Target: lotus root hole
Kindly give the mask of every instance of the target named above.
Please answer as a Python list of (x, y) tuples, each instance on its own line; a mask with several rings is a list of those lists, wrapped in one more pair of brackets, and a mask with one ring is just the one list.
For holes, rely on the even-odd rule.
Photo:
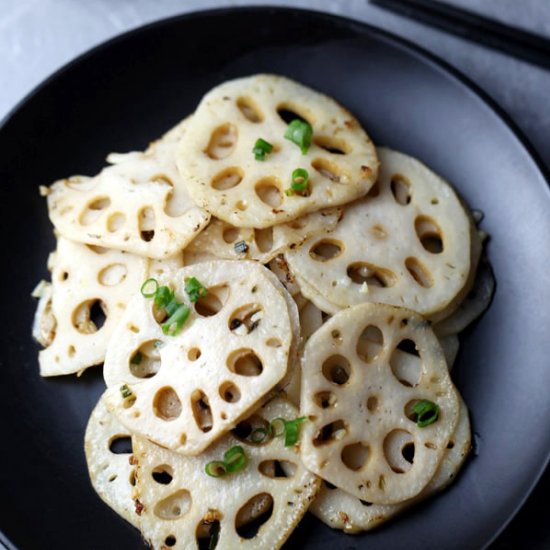
[(439, 204), (439, 200), (435, 197), (431, 199), (431, 204), (433, 205), (437, 205)]
[(214, 176), (211, 181), (211, 187), (219, 191), (224, 191), (236, 187), (242, 180), (244, 176), (244, 172), (240, 168), (234, 167), (230, 167), (223, 170)]
[(244, 211), (248, 208), (248, 204), (246, 200), (240, 200), (235, 203), (235, 208), (240, 211)]
[(367, 194), (366, 197), (372, 199), (378, 197), (380, 194), (380, 186), (378, 181), (374, 183), (374, 184), (370, 189)]
[(140, 238), (145, 242), (150, 242), (154, 238), (155, 232), (155, 228), (156, 222), (155, 213), (152, 207), (146, 206), (139, 211), (138, 216), (138, 226), (140, 233)]
[(136, 484), (136, 473), (135, 469), (132, 469), (130, 473), (128, 481), (131, 486), (135, 486)]
[(256, 103), (249, 97), (244, 97), (242, 96), (237, 99), (236, 103), (238, 108), (247, 120), (253, 123), (259, 123), (263, 121), (264, 117), (261, 111)]
[(96, 254), (101, 255), (107, 253), (110, 249), (103, 247), (95, 245), (87, 244), (85, 246), (92, 252)]
[(336, 420), (322, 427), (315, 436), (312, 442), (315, 447), (317, 447), (337, 441), (338, 441), (344, 438), (348, 431), (347, 425), (345, 424), (343, 420)]
[(345, 155), (351, 153), (352, 149), (348, 143), (342, 139), (332, 136), (314, 136), (313, 142), (319, 147), (323, 149), (332, 154), (341, 155)]
[(196, 547), (200, 550), (214, 550), (217, 546), (219, 539), (221, 514), (216, 510), (209, 509), (206, 515), (199, 523), (196, 530), (196, 535), (197, 543)]
[(338, 344), (342, 343), (343, 339), (341, 332), (337, 329), (333, 329), (331, 332), (331, 336), (334, 341)]
[(72, 323), (75, 329), (82, 334), (92, 334), (98, 331), (104, 326), (108, 313), (106, 304), (101, 299), (92, 299), (84, 302), (77, 306), (73, 312), (72, 319)]
[(273, 237), (273, 228), (271, 227), (261, 229), (254, 229), (254, 239), (256, 244), (261, 253), (266, 253), (272, 250), (274, 242)]
[(415, 221), (415, 230), (419, 240), (425, 250), (433, 254), (438, 254), (443, 252), (444, 248), (441, 229), (433, 219), (427, 216), (418, 216)]
[(212, 132), (209, 143), (204, 151), (207, 156), (213, 160), (220, 160), (226, 158), (232, 154), (237, 144), (238, 138), (238, 131), (236, 125), (229, 123), (225, 123), (218, 127)]
[(295, 230), (301, 230), (305, 228), (308, 225), (309, 219), (308, 215), (304, 215), (290, 222), (289, 223), (290, 227)]
[(277, 106), (276, 111), (279, 116), (286, 124), (290, 124), (294, 120), (299, 120), (303, 122), (306, 122), (313, 126), (314, 118), (310, 112), (304, 106), (298, 105), (292, 102), (282, 102)]
[(263, 418), (257, 414), (254, 414), (246, 419), (239, 422), (236, 426), (231, 432), (235, 437), (249, 444), (253, 442), (248, 439), (253, 431), (259, 428), (266, 430), (269, 428), (269, 423)]
[(60, 273), (59, 280), (62, 282), (64, 282), (68, 280), (69, 276), (69, 272), (67, 271), (63, 271)]
[(89, 225), (93, 223), (103, 214), (105, 210), (109, 208), (111, 201), (108, 197), (99, 197), (90, 202), (85, 208), (82, 212), (79, 218), (80, 225)]
[(132, 441), (130, 436), (122, 435), (116, 435), (112, 437), (109, 443), (109, 449), (111, 453), (116, 454), (130, 454), (133, 452), (132, 445)]
[(377, 359), (380, 353), (383, 349), (383, 344), (384, 344), (382, 331), (376, 326), (372, 325), (369, 325), (363, 329), (357, 341), (356, 350), (358, 357), (362, 360), (368, 363), (372, 362)]
[(170, 465), (162, 464), (163, 465), (156, 466), (153, 470), (151, 474), (153, 480), (159, 484), (163, 485), (167, 485), (171, 483), (173, 479), (174, 473), (173, 469)]
[(241, 393), (238, 387), (234, 383), (227, 381), (220, 385), (219, 389), (219, 393), (222, 399), (228, 403), (237, 403), (241, 398)]
[(282, 347), (282, 342), (277, 338), (276, 338), (273, 337), (266, 340), (266, 344), (268, 347), (277, 348)]
[(132, 375), (140, 379), (150, 378), (156, 375), (160, 369), (161, 365), (160, 351), (158, 347), (157, 340), (150, 340), (141, 344), (139, 348), (132, 354), (129, 360), (129, 369)]
[(255, 190), (256, 194), (260, 200), (262, 202), (271, 208), (278, 208), (282, 204), (283, 198), (280, 181), (274, 177), (266, 177), (258, 181), (255, 186)]
[[(252, 539), (257, 536), (262, 526), (269, 521), (272, 515), (274, 503), (273, 498), (270, 494), (265, 492), (256, 495), (249, 499), (238, 511), (235, 520), (235, 528), (239, 536), (244, 539)], [(261, 514), (257, 514), (261, 509)], [(254, 518), (251, 522), (249, 518)]]
[(127, 329), (136, 334), (140, 332), (140, 328), (138, 327), (132, 323), (128, 323), (127, 325)]
[(170, 535), (165, 538), (164, 543), (167, 547), (174, 547), (177, 541), (176, 537), (174, 535)]
[(396, 174), (392, 176), (390, 185), (392, 194), (396, 202), (401, 205), (405, 206), (409, 204), (411, 200), (411, 184), (407, 178), (400, 174)]
[(366, 405), (369, 412), (373, 413), (377, 411), (379, 404), (379, 400), (377, 396), (373, 395), (368, 397)]
[(370, 452), (369, 445), (364, 442), (358, 442), (345, 446), (342, 450), (341, 455), (341, 459), (344, 465), (350, 470), (357, 471), (363, 468), (366, 464), (369, 458)]
[(422, 373), (422, 360), (416, 346), (415, 342), (409, 339), (405, 339), (400, 341), (390, 356), (390, 366), (394, 375), (401, 384), (408, 387), (414, 387), (419, 384)]
[[(157, 503), (154, 508), (154, 514), (159, 518), (165, 520), (174, 520), (182, 517), (191, 510), (192, 500), (191, 493), (185, 489), (180, 489)], [(174, 545), (175, 543), (175, 537), (174, 539)]]
[(188, 351), (187, 356), (187, 358), (191, 361), (195, 361), (199, 359), (201, 355), (201, 350), (197, 347), (193, 347)]
[(174, 420), (180, 416), (182, 409), (182, 404), (175, 390), (171, 386), (166, 386), (158, 390), (153, 400), (153, 413), (159, 418), (166, 421), (170, 421)]
[(126, 221), (126, 217), (122, 212), (117, 212), (110, 215), (107, 221), (107, 230), (112, 233), (119, 231), (124, 225)]
[(240, 349), (231, 353), (227, 359), (227, 366), (230, 371), (242, 376), (260, 376), (263, 370), (263, 365), (260, 359), (252, 349)]
[(232, 226), (225, 228), (222, 233), (222, 237), (224, 241), (228, 244), (231, 244), (235, 242), (239, 237), (240, 233), (240, 229)]
[(98, 274), (98, 281), (101, 285), (110, 287), (119, 285), (126, 279), (128, 271), (127, 266), (121, 263), (115, 263), (107, 266), (102, 269)]
[(264, 460), (259, 464), (258, 469), (261, 473), (267, 477), (274, 479), (279, 478), (293, 478), (298, 467), (295, 463), (284, 460), (272, 460)]
[(350, 176), (340, 167), (335, 163), (323, 158), (317, 158), (312, 161), (311, 166), (323, 177), (333, 182), (345, 184), (350, 182), (351, 180)]
[(413, 279), (420, 286), (424, 288), (429, 288), (433, 286), (434, 282), (432, 276), (430, 272), (417, 258), (413, 257), (408, 257), (405, 261), (405, 266)]
[(229, 288), (227, 284), (223, 284), (208, 288), (208, 292), (206, 296), (200, 298), (195, 303), (195, 311), (203, 317), (207, 317), (214, 316), (222, 310), (229, 297)]
[(339, 241), (328, 239), (323, 239), (316, 242), (310, 249), (309, 253), (311, 258), (317, 261), (324, 262), (331, 260), (341, 255), (344, 249), (344, 245)]
[(67, 351), (67, 355), (72, 358), (76, 353), (76, 349), (73, 345), (69, 345)]
[(388, 433), (384, 439), (383, 446), (384, 456), (388, 464), (393, 471), (398, 474), (402, 474), (408, 472), (411, 468), (414, 457), (414, 439), (411, 433), (405, 430), (395, 429)]
[(195, 421), (199, 429), (204, 433), (209, 432), (213, 426), (212, 410), (209, 404), (209, 400), (205, 393), (201, 390), (196, 390), (192, 392), (190, 400), (191, 402), (191, 407)]
[(449, 450), (453, 449), (455, 445), (454, 441), (451, 440), (447, 445), (447, 449), (449, 449)]
[(251, 303), (243, 306), (234, 311), (229, 317), (228, 326), (230, 331), (238, 335), (246, 335), (256, 330), (261, 323), (264, 315), (263, 307), (259, 304), (255, 303)]
[(327, 380), (337, 385), (343, 385), (347, 383), (351, 375), (351, 366), (349, 361), (344, 357), (340, 355), (333, 355), (325, 360), (322, 367), (322, 372)]
[(323, 391), (315, 393), (313, 399), (316, 405), (323, 409), (333, 408), (337, 403), (337, 398), (335, 394), (329, 391)]
[(396, 281), (396, 277), (394, 273), (388, 269), (380, 267), (370, 263), (364, 262), (356, 262), (349, 265), (347, 269), (347, 274), (353, 283), (363, 286), (365, 283), (369, 287), (374, 287), (385, 288), (393, 286)]

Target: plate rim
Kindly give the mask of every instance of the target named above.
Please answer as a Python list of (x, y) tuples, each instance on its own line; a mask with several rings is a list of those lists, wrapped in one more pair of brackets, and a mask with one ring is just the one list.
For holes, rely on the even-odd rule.
[[(277, 12), (322, 18), (360, 29), (362, 33), (373, 35), (416, 57), (447, 77), (451, 77), (461, 88), (475, 96), (501, 120), (527, 154), (542, 177), (539, 183), (531, 181), (530, 185), (541, 185), (550, 200), (550, 169), (525, 133), (506, 110), (485, 90), (462, 71), (429, 50), (413, 41), (372, 24), (354, 18), (325, 11), (285, 5), (249, 5), (225, 6), (185, 12), (160, 18), (119, 33), (89, 48), (60, 66), (33, 87), (19, 100), (8, 111), (0, 120), (0, 135), (7, 130), (19, 113), (54, 81), (94, 55), (115, 45), (152, 29), (200, 18), (217, 18), (240, 12), (263, 14)], [(542, 477), (545, 471), (550, 465), (550, 449), (548, 449), (546, 457), (534, 477), (526, 492), (518, 502), (509, 516), (482, 548), (486, 549), (494, 543), (523, 507)], [(0, 528), (0, 549), (3, 545), (9, 550), (19, 550)]]

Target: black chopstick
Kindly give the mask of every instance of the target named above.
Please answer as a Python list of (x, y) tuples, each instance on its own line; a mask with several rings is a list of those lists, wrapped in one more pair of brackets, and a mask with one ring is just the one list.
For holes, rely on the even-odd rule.
[(496, 21), (473, 12), (434, 0), (368, 0), (373, 4), (404, 16), (418, 20), (469, 40), (475, 41), (542, 67), (550, 68), (550, 40), (543, 37)]

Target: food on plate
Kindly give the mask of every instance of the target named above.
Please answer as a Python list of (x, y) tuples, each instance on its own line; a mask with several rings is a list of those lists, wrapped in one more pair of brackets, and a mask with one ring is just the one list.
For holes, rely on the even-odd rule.
[(210, 91), (199, 104), (180, 143), (177, 154), (179, 171), (196, 203), (218, 218), (238, 227), (265, 228), (295, 219), (306, 213), (346, 203), (365, 194), (376, 181), (378, 162), (374, 145), (357, 120), (344, 108), (328, 97), (286, 78), (272, 75), (257, 75), (224, 83)]
[(460, 346), (460, 333), (489, 306), (495, 282), (489, 264), (481, 258), (484, 232), (477, 227), (481, 216), (470, 211), (451, 186), (415, 158), (389, 149), (375, 148), (357, 119), (332, 99), (282, 76), (257, 75), (224, 83), (207, 93), (194, 112), (141, 152), (108, 155), (109, 165), (93, 177), (75, 176), (43, 189), (58, 242), (48, 262), (52, 282), (41, 281), (34, 294), (39, 298), (32, 335), (44, 348), (39, 354), (40, 373), (43, 377), (76, 373), (102, 363), (106, 389), (91, 414), (84, 438), (90, 481), (102, 500), (137, 529), (153, 548), (280, 548), (309, 508), (323, 523), (349, 534), (369, 530), (450, 484), (470, 452), (471, 437), (468, 410), (449, 376)]

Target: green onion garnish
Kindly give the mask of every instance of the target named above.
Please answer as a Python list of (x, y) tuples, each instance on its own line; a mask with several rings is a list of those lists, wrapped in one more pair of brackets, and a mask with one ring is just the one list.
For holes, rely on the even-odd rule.
[(300, 417), (290, 421), (285, 420), (284, 418), (279, 417), (272, 420), (266, 428), (261, 427), (254, 429), (248, 438), (254, 443), (262, 443), (267, 437), (279, 437), (284, 435), (285, 440), (284, 447), (289, 447), (294, 445), (297, 443), (299, 436), (299, 425), (307, 420), (307, 417)]
[[(148, 279), (143, 283), (141, 287), (141, 291), (142, 295), (146, 298), (153, 298), (156, 294), (159, 288), (159, 285), (157, 280), (153, 278), (149, 278), (151, 279)], [(154, 288), (154, 290), (148, 292), (146, 289), (152, 285)]]
[(142, 353), (138, 351), (139, 352), (135, 353), (131, 360), (131, 363), (137, 365), (138, 365), (141, 363), (142, 357)]
[(416, 415), (416, 423), (418, 427), (422, 428), (427, 426), (437, 421), (439, 417), (440, 409), (438, 405), (428, 400), (420, 400), (412, 406), (412, 410)]
[(300, 417), (292, 421), (285, 422), (285, 447), (289, 447), (294, 445), (297, 443), (299, 436), (299, 425), (307, 420), (306, 417)]
[(244, 240), (238, 242), (234, 244), (234, 249), (237, 254), (243, 254), (247, 252), (249, 248), (245, 241)]
[(287, 139), (291, 141), (300, 147), (302, 154), (306, 154), (308, 151), (311, 144), (313, 132), (312, 126), (307, 122), (297, 119), (291, 121), (286, 130), (284, 136)]
[(221, 461), (212, 461), (207, 463), (205, 467), (205, 471), (209, 476), (214, 477), (220, 477), (225, 476), (227, 472), (225, 467), (225, 463)]
[(261, 138), (259, 138), (256, 142), (252, 151), (255, 156), (255, 160), (260, 161), (264, 161), (267, 154), (271, 153), (273, 149), (273, 145)]
[(123, 398), (125, 399), (132, 396), (133, 394), (132, 390), (125, 384), (120, 387), (120, 391)]
[(177, 335), (181, 330), (184, 324), (188, 318), (190, 314), (190, 308), (184, 304), (179, 304), (177, 308), (170, 316), (161, 326), (164, 334), (168, 335), (173, 336)]
[(233, 473), (242, 469), (246, 466), (247, 462), (247, 458), (242, 447), (240, 446), (234, 446), (224, 453), (224, 461), (226, 469), (228, 473)]
[(282, 436), (285, 432), (286, 427), (286, 423), (285, 419), (279, 417), (271, 421), (270, 426), (274, 436), (277, 437)]
[(223, 461), (212, 461), (206, 464), (205, 468), (205, 472), (212, 477), (221, 477), (227, 474), (236, 472), (244, 468), (247, 463), (247, 458), (242, 446), (233, 446), (224, 453)]
[(291, 182), (291, 186), (284, 192), (289, 196), (295, 194), (301, 194), (308, 190), (309, 184), (309, 175), (306, 169), (299, 168), (292, 171)]
[(203, 286), (199, 280), (194, 277), (185, 279), (185, 290), (191, 302), (195, 302), (204, 297), (208, 294), (208, 290)]
[[(174, 291), (167, 286), (159, 286), (157, 279), (148, 279), (143, 284), (141, 288), (142, 295), (147, 298), (153, 298), (155, 306), (163, 310), (169, 318), (161, 325), (164, 334), (174, 336), (180, 332), (190, 313), (189, 307), (183, 303), (177, 301)], [(200, 287), (206, 291), (199, 281), (194, 278), (192, 278)], [(195, 291), (201, 293), (194, 283)], [(187, 290), (187, 281), (186, 283), (186, 292)]]
[(260, 427), (253, 430), (249, 437), (252, 442), (255, 443), (261, 443), (267, 439), (271, 434), (271, 430), (269, 425), (267, 428), (268, 429)]

